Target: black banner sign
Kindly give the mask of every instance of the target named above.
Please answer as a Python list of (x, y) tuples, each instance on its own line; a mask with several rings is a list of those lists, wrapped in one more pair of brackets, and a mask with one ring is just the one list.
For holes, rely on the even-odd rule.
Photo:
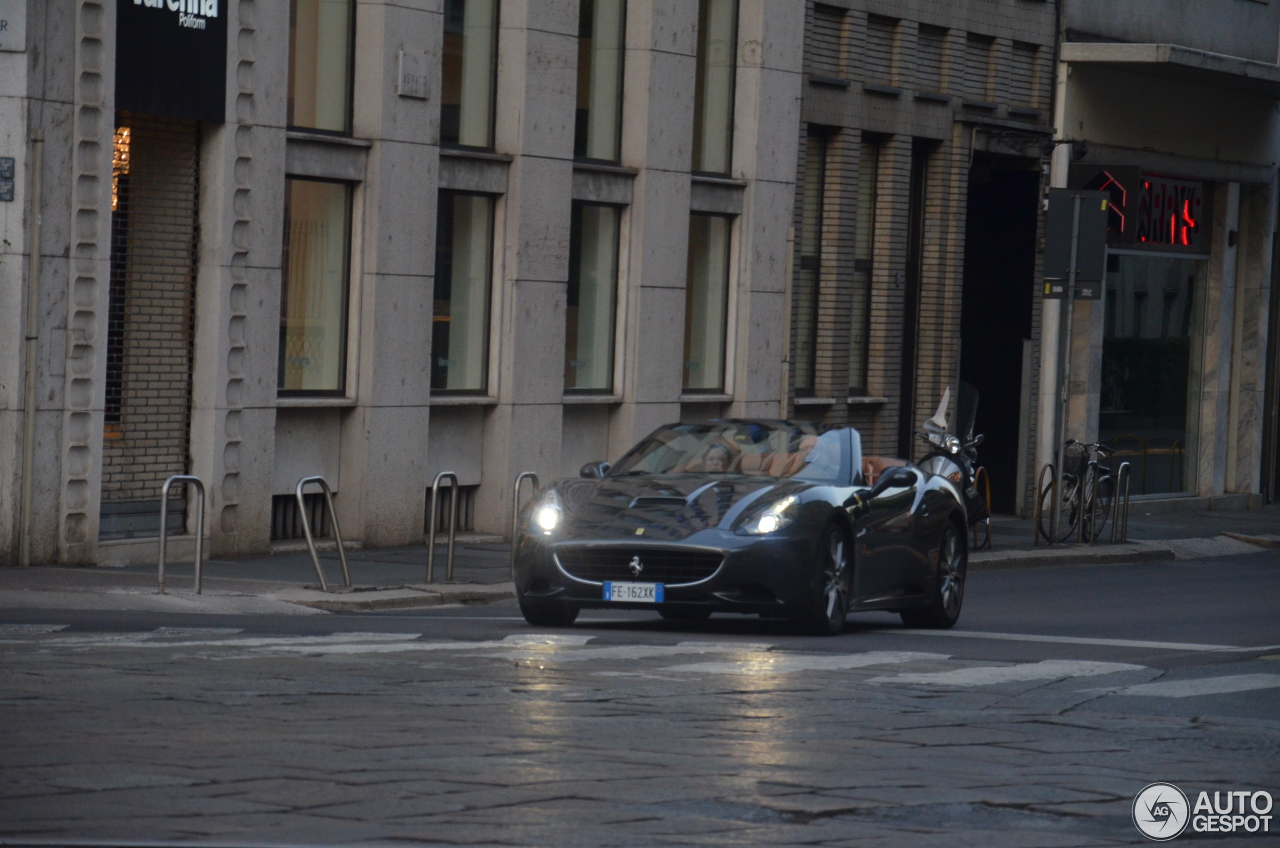
[(134, 111), (153, 115), (221, 122), (225, 120), (227, 35), (226, 0), (117, 0), (116, 109), (123, 111)]

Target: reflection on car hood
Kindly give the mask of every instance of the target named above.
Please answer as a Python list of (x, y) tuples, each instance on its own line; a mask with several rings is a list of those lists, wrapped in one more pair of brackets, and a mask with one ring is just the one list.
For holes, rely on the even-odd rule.
[(749, 499), (775, 500), (767, 490), (777, 489), (777, 498), (807, 488), (810, 484), (801, 481), (735, 475), (672, 474), (608, 477), (599, 481), (579, 480), (564, 481), (558, 488), (569, 518), (560, 538), (566, 540), (623, 538), (631, 540), (678, 541), (704, 529), (719, 527), (729, 529), (726, 518), (731, 524), (741, 511), (734, 509)]

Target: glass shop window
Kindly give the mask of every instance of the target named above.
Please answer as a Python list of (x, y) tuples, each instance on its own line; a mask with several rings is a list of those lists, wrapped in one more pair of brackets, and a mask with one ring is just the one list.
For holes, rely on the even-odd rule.
[(494, 224), (494, 198), (487, 196), (442, 190), (439, 196), (431, 372), (432, 393), (482, 393), (487, 390), (490, 305)]
[(581, 0), (579, 16), (579, 42), (577, 100), (574, 153), (576, 157), (612, 162), (620, 159), (621, 118), (626, 0)]
[(568, 284), (565, 365), (565, 388), (567, 392), (593, 392), (606, 393), (612, 389), (615, 317), (618, 268), (620, 211), (617, 207), (575, 202), (572, 213), (570, 251), (570, 271)]
[(442, 69), (441, 144), (491, 149), (493, 142), (499, 0), (445, 0), (444, 39)]
[(693, 171), (726, 175), (731, 170), (736, 66), (738, 0), (699, 0), (699, 22), (695, 90), (695, 111)]
[(686, 302), (683, 387), (687, 392), (723, 392), (729, 282), (732, 217), (693, 213), (690, 222), (689, 249)]
[(354, 19), (354, 2), (350, 0), (292, 0), (290, 10), (290, 59), (288, 85), (288, 111), (287, 122), (289, 126), (347, 134), (351, 133), (351, 107)]
[(279, 354), (278, 388), (281, 395), (341, 395), (345, 389), (352, 188), (347, 184), (298, 179), (286, 180), (283, 273)]

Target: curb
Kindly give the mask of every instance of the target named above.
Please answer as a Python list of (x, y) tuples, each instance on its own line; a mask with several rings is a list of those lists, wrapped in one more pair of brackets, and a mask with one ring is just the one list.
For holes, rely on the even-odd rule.
[(1047, 548), (1043, 550), (987, 551), (974, 553), (969, 556), (968, 566), (970, 571), (988, 571), (1043, 567), (1102, 565), (1171, 561), (1176, 559), (1174, 549), (1156, 544), (1139, 545), (1115, 545)]
[(1223, 536), (1263, 548), (1280, 548), (1280, 536), (1270, 534), (1258, 535), (1253, 535), (1231, 532), (1222, 532)]
[(487, 604), (515, 597), (514, 585), (510, 582), (498, 584), (416, 584), (393, 588), (374, 588), (356, 587), (354, 591), (346, 590), (328, 593), (313, 589), (289, 589), (277, 593), (273, 596), (281, 601), (334, 613), (355, 612), (370, 612), (434, 607), (446, 604)]

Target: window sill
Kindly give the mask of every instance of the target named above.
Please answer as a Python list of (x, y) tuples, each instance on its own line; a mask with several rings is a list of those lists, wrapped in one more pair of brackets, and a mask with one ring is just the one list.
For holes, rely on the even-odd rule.
[(1009, 116), (1015, 118), (1024, 118), (1030, 120), (1040, 120), (1043, 116), (1043, 112), (1038, 109), (1027, 107), (1010, 107), (1008, 111)]
[(679, 403), (728, 403), (733, 401), (733, 396), (730, 394), (718, 394), (714, 393), (700, 394), (695, 393), (693, 394), (681, 394), (679, 397)]
[(499, 402), (498, 398), (489, 396), (467, 395), (433, 395), (430, 400), (430, 406), (496, 406)]
[(347, 397), (335, 397), (277, 396), (276, 403), (276, 408), (354, 408), (357, 404), (356, 398)]
[(616, 164), (591, 160), (584, 160), (574, 159), (573, 166), (574, 171), (589, 171), (635, 177), (638, 173), (637, 169)]
[(793, 402), (795, 406), (834, 406), (838, 402), (836, 398), (826, 397), (796, 397)]
[(964, 99), (961, 104), (966, 108), (988, 111), (993, 112), (997, 110), (999, 105), (998, 103), (989, 101), (980, 101)]
[(741, 180), (725, 176), (700, 173), (695, 172), (691, 174), (691, 180), (695, 183), (700, 183), (709, 185), (744, 188), (749, 184), (746, 180)]
[(937, 92), (917, 91), (914, 96), (914, 100), (949, 104), (951, 101), (951, 96)]
[(847, 405), (882, 405), (887, 404), (889, 399), (887, 397), (865, 396), (851, 396), (846, 399)]
[(351, 137), (346, 135), (332, 134), (318, 131), (314, 132), (303, 129), (287, 129), (286, 138), (292, 140), (356, 147), (367, 149), (373, 147), (373, 141)]
[(441, 157), (448, 157), (509, 163), (514, 162), (514, 156), (473, 148), (446, 146), (441, 145), (440, 150)]
[(593, 395), (586, 394), (582, 395), (564, 395), (561, 402), (565, 405), (600, 405), (621, 404), (623, 400), (621, 396), (613, 395)]

